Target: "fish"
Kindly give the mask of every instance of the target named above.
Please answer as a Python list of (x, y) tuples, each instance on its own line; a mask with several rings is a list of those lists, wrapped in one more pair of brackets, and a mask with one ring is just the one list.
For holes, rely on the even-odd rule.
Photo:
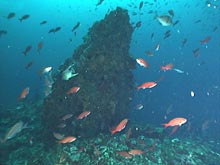
[(56, 127), (61, 128), (65, 128), (66, 126), (66, 124), (65, 123), (61, 123)]
[(80, 26), (80, 22), (77, 22), (75, 26), (74, 25), (71, 31), (73, 32)]
[(7, 31), (5, 30), (0, 30), (0, 38), (2, 35), (6, 35), (7, 33)]
[(177, 20), (173, 23), (173, 27), (174, 26), (179, 23), (179, 20)]
[(139, 21), (135, 24), (134, 28), (137, 28), (141, 27), (142, 23), (143, 22)]
[(76, 119), (79, 120), (84, 118), (88, 116), (91, 112), (89, 111), (85, 111), (81, 113), (81, 115), (80, 113)]
[(128, 152), (130, 155), (139, 155), (144, 153), (144, 151), (137, 149), (133, 149)]
[(6, 134), (4, 139), (3, 142), (5, 142), (10, 139), (14, 137), (24, 129), (27, 128), (27, 124), (24, 124), (23, 121), (20, 121), (18, 122), (12, 126)]
[(66, 93), (67, 94), (77, 93), (80, 89), (80, 87), (73, 87), (69, 89)]
[(163, 16), (157, 16), (156, 18), (162, 26), (169, 26), (173, 24), (172, 22), (172, 18), (170, 16), (166, 15), (161, 15)]
[(54, 28), (54, 33), (60, 31), (61, 29), (61, 27), (58, 27)]
[(126, 133), (125, 136), (126, 134), (126, 138), (124, 139), (128, 140), (130, 137), (132, 133), (132, 130), (133, 129), (129, 128)]
[(168, 10), (168, 12), (173, 18), (174, 16), (174, 11), (172, 10)]
[(168, 65), (161, 66), (160, 69), (161, 70), (165, 71), (170, 70), (172, 70), (173, 66), (173, 64), (166, 64)]
[(143, 6), (143, 5), (144, 4), (142, 0), (139, 5), (139, 10), (141, 10)]
[(154, 37), (154, 33), (151, 33), (151, 41)]
[(110, 131), (112, 135), (116, 133), (117, 132), (119, 132), (125, 128), (128, 121), (128, 119), (123, 119), (116, 127), (110, 130)]
[(150, 56), (154, 56), (154, 54), (150, 51), (146, 51), (146, 53), (145, 51), (146, 55)]
[(41, 75), (42, 74), (49, 73), (52, 69), (52, 67), (48, 66), (50, 67), (45, 67), (40, 70)]
[(64, 115), (61, 119), (62, 120), (64, 120), (64, 121), (71, 118), (73, 115), (74, 114), (68, 114)]
[(137, 104), (139, 105), (136, 105), (135, 109), (138, 110), (140, 110), (144, 108), (145, 107), (141, 104)]
[(205, 44), (209, 42), (211, 39), (211, 37), (209, 36), (205, 37), (204, 39), (200, 40), (200, 42), (201, 44)]
[(72, 136), (69, 136), (65, 137), (57, 142), (60, 144), (63, 143), (61, 144), (70, 143), (76, 140), (76, 137)]
[(25, 69), (29, 69), (33, 64), (33, 61), (31, 61), (25, 65)]
[(18, 98), (18, 100), (21, 100), (26, 98), (29, 93), (30, 89), (31, 88), (27, 87), (23, 89)]
[(216, 26), (213, 28), (213, 32), (217, 31), (218, 29), (218, 27)]
[(27, 14), (25, 15), (24, 15), (20, 18), (19, 19), (21, 23), (22, 21), (27, 19), (31, 16)]
[(187, 121), (187, 119), (186, 118), (178, 117), (179, 118), (175, 118), (171, 120), (167, 123), (161, 124), (166, 128), (167, 127), (180, 126), (186, 123)]
[(201, 49), (197, 48), (192, 51), (194, 56), (197, 57), (198, 57), (199, 53), (199, 50)]
[(197, 20), (193, 23), (197, 23), (201, 22), (201, 20)]
[(97, 4), (95, 5), (97, 6), (101, 5), (104, 1), (105, 0), (98, 0)]
[(48, 33), (54, 33), (54, 28), (53, 28), (49, 30)]
[(40, 25), (43, 25), (47, 23), (47, 21), (44, 21), (40, 22)]
[(155, 51), (159, 51), (160, 47), (160, 44), (156, 44), (155, 47), (154, 51), (155, 49)]
[(182, 42), (182, 47), (184, 47), (187, 41), (187, 39), (185, 37)]
[(156, 86), (158, 84), (155, 82), (146, 82), (136, 87), (138, 90), (141, 89), (152, 88)]
[(117, 151), (116, 153), (123, 157), (126, 157), (124, 158), (128, 159), (132, 158), (132, 155), (125, 151)]
[(63, 135), (59, 133), (53, 132), (53, 136), (58, 140), (60, 140), (64, 138), (64, 135)]
[(146, 68), (147, 66), (148, 68), (148, 65), (145, 60), (141, 58), (137, 58), (136, 61), (139, 65)]
[(40, 52), (43, 46), (43, 42), (39, 42), (37, 46), (37, 51), (40, 55)]
[(6, 18), (9, 19), (13, 18), (13, 16), (14, 18), (16, 14), (13, 12), (12, 12), (8, 14)]
[(178, 73), (182, 73), (180, 74), (184, 73), (184, 71), (176, 68), (174, 68), (172, 69)]
[(28, 45), (22, 53), (23, 54), (26, 56), (28, 52), (32, 49), (32, 46), (30, 45)]

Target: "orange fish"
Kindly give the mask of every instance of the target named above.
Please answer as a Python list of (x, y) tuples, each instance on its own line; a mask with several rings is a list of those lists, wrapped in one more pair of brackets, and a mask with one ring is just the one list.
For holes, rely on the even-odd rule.
[(90, 111), (87, 111), (83, 112), (76, 118), (77, 120), (82, 119), (88, 116), (91, 112)]
[(152, 88), (156, 86), (158, 84), (155, 82), (146, 82), (142, 84), (138, 86), (137, 85), (137, 89), (141, 89)]
[(166, 64), (168, 65), (161, 66), (160, 69), (161, 70), (165, 71), (170, 70), (173, 68), (173, 64)]
[(70, 136), (66, 137), (64, 137), (64, 138), (58, 141), (58, 143), (63, 143), (61, 144), (70, 143), (76, 140), (76, 137)]
[(136, 149), (132, 149), (134, 150), (130, 150), (128, 153), (131, 155), (139, 155), (144, 153), (144, 151)]
[(77, 93), (80, 89), (80, 87), (73, 87), (69, 89), (66, 93), (67, 94)]
[(176, 126), (180, 126), (188, 121), (186, 120), (188, 119), (182, 118), (175, 118), (171, 120), (167, 123), (162, 124), (165, 128), (171, 126), (171, 127)]
[(24, 89), (23, 90), (20, 94), (18, 98), (18, 100), (20, 100), (26, 98), (26, 97), (29, 93), (30, 89), (31, 88), (27, 87)]
[(114, 129), (110, 130), (110, 131), (112, 135), (117, 132), (119, 132), (124, 129), (128, 121), (128, 119), (125, 119), (121, 121)]
[(124, 151), (117, 151), (116, 153), (120, 155), (121, 156), (126, 157), (124, 158), (128, 159), (132, 158), (132, 154), (131, 156), (128, 152)]
[(140, 66), (147, 67), (148, 65), (145, 60), (141, 58), (137, 58), (136, 61)]

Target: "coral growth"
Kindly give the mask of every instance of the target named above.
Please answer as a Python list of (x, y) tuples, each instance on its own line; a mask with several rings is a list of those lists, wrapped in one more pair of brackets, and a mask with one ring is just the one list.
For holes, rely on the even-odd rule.
[[(64, 64), (59, 67), (58, 72), (54, 77), (53, 91), (45, 100), (42, 107), (43, 114), (42, 117), (44, 128), (43, 135), (47, 142), (51, 139), (53, 132), (58, 132), (66, 135), (71, 135), (85, 137), (89, 137), (99, 134), (97, 133), (108, 131), (111, 126), (128, 116), (129, 110), (130, 97), (132, 97), (134, 89), (134, 82), (131, 70), (135, 68), (135, 62), (129, 55), (129, 46), (133, 29), (129, 22), (129, 17), (127, 11), (120, 8), (118, 8), (111, 12), (102, 20), (96, 23), (90, 28), (88, 33), (84, 39), (84, 43), (76, 49), (72, 57), (66, 60)], [(90, 111), (91, 113), (88, 117), (82, 120), (78, 120), (72, 119), (64, 122), (66, 128), (59, 128), (58, 126), (61, 122), (60, 118), (67, 114), (73, 114), (75, 117), (84, 111)], [(64, 80), (63, 78), (63, 74), (70, 65), (74, 73), (78, 73), (77, 77), (71, 76)], [(65, 93), (74, 86), (79, 86), (80, 90), (76, 93), (68, 95)]]

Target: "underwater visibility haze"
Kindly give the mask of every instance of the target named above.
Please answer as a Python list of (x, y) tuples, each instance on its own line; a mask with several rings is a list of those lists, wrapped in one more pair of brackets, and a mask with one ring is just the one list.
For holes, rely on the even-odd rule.
[(1, 0), (0, 5), (0, 73), (1, 77), (0, 92), (0, 164), (15, 165), (25, 164), (29, 165), (94, 165), (143, 165), (220, 165), (220, 57), (220, 0), (185, 1), (177, 0), (120, 0), (47, 0), (43, 1), (31, 0), (9, 0)]

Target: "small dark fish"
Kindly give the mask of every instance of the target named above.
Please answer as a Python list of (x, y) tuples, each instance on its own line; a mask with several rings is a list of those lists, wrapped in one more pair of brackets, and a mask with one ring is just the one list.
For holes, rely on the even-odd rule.
[(139, 10), (141, 10), (141, 8), (142, 8), (144, 3), (143, 2), (142, 0), (139, 5)]
[(31, 50), (32, 46), (30, 44), (29, 47), (28, 45), (22, 53), (26, 56), (29, 51)]
[(172, 31), (168, 30), (163, 34), (166, 35), (170, 34), (170, 32)]
[(49, 30), (48, 33), (54, 33), (55, 32), (53, 28)]
[(72, 31), (72, 32), (76, 30), (80, 25), (80, 22), (77, 22), (75, 26), (74, 25), (71, 31)]
[(7, 31), (5, 30), (0, 30), (0, 38), (2, 35), (6, 35), (7, 33)]
[(165, 39), (171, 36), (171, 34), (169, 33), (167, 34), (165, 34), (163, 39)]
[(9, 13), (7, 17), (5, 18), (10, 19), (14, 17), (15, 17), (15, 13), (14, 12), (10, 12), (12, 13)]
[(140, 21), (138, 21), (135, 25), (134, 29), (135, 28), (137, 28), (141, 27), (142, 22)]
[(29, 69), (33, 64), (33, 61), (31, 61), (25, 65), (25, 69)]
[(199, 48), (197, 48), (192, 51), (194, 56), (194, 57), (198, 57), (199, 53)]
[(213, 29), (213, 32), (217, 31), (218, 27), (216, 25)]
[(43, 46), (43, 42), (39, 42), (37, 46), (37, 51), (40, 55), (40, 52)]
[(187, 41), (187, 39), (185, 37), (182, 42), (182, 47), (184, 47)]
[(54, 29), (54, 33), (57, 32), (61, 30), (61, 27), (57, 27)]
[(174, 26), (179, 23), (179, 20), (178, 20), (174, 22), (173, 25)]
[(174, 16), (174, 11), (172, 10), (168, 10), (168, 12), (173, 18)]
[(47, 23), (47, 21), (44, 21), (40, 22), (40, 25), (43, 25)]
[(102, 4), (104, 0), (99, 0), (97, 4), (95, 5), (98, 6)]
[(24, 15), (20, 18), (19, 19), (21, 23), (22, 21), (27, 19), (31, 16), (27, 14), (25, 15)]
[(197, 20), (193, 23), (197, 23), (201, 22), (201, 20)]
[(153, 39), (154, 35), (154, 33), (151, 33), (151, 41)]

